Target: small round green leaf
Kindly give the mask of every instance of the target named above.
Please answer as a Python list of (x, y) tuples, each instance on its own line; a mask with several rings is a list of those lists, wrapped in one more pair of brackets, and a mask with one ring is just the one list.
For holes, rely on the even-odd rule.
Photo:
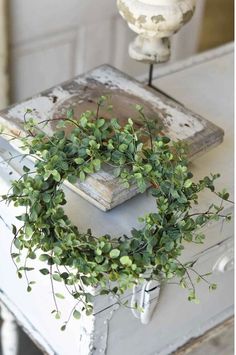
[(79, 319), (81, 318), (81, 313), (77, 310), (75, 309), (73, 313), (73, 317), (78, 320)]
[(49, 274), (49, 270), (45, 268), (38, 270), (44, 275), (48, 275)]
[(111, 250), (109, 254), (112, 259), (118, 258), (120, 254), (120, 250), (118, 249), (115, 249)]
[(132, 262), (130, 258), (128, 257), (130, 256), (122, 256), (120, 259), (120, 261), (122, 265), (131, 266), (132, 264)]

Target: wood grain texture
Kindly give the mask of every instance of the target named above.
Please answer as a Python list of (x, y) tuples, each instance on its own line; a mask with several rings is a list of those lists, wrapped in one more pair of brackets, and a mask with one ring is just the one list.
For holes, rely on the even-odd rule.
[[(96, 108), (96, 102), (101, 95), (111, 96), (110, 100), (113, 107), (112, 115), (116, 117), (124, 124), (129, 117), (133, 118), (136, 125), (141, 127), (142, 123), (135, 108), (135, 104), (141, 104), (147, 116), (156, 123), (157, 127), (162, 127), (162, 133), (168, 136), (174, 141), (181, 140), (187, 143), (191, 159), (204, 153), (211, 148), (221, 143), (223, 139), (223, 130), (205, 119), (153, 89), (147, 87), (110, 66), (105, 65), (97, 68), (87, 74), (46, 91), (41, 94), (0, 113), (0, 123), (13, 135), (23, 134), (23, 127), (24, 115), (27, 109), (33, 110), (33, 114), (39, 121), (46, 118), (54, 118), (65, 117), (67, 109), (74, 108), (75, 118), (79, 119), (81, 113), (87, 110), (92, 110)], [(84, 183), (77, 182), (76, 185), (68, 185), (90, 202), (104, 211), (109, 210), (129, 199), (138, 193), (137, 185), (133, 185), (128, 189), (123, 187), (119, 179), (113, 175), (113, 170), (105, 165), (101, 171), (88, 177)], [(44, 128), (49, 134), (56, 130), (55, 120)], [(108, 119), (106, 112), (100, 112)]]

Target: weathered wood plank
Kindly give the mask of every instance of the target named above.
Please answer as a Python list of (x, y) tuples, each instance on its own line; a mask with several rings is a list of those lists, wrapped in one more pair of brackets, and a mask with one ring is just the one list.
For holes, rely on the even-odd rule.
[(192, 355), (207, 354), (222, 355), (220, 354), (229, 355), (233, 355), (234, 351), (234, 319), (235, 318), (231, 317), (219, 325), (211, 329), (201, 336), (197, 338), (191, 340), (182, 347), (173, 353), (173, 355), (186, 355), (190, 354)]
[[(75, 116), (79, 119), (81, 113), (87, 110), (95, 110), (98, 98), (102, 95), (109, 95), (113, 110), (112, 115), (120, 120), (123, 124), (131, 116), (139, 127), (142, 123), (134, 106), (138, 104), (142, 105), (147, 116), (156, 122), (157, 127), (162, 126), (162, 132), (173, 140), (182, 140), (188, 144), (190, 158), (196, 157), (222, 142), (224, 134), (223, 130), (205, 119), (172, 100), (138, 82), (110, 66), (104, 65), (93, 70), (85, 75), (76, 78), (61, 85), (48, 90), (22, 103), (15, 105), (0, 113), (0, 122), (12, 135), (22, 134), (23, 129), (24, 115), (27, 109), (33, 110), (35, 116), (39, 121), (48, 118), (57, 118), (65, 116), (67, 110), (73, 107)], [(88, 177), (84, 183), (79, 182), (75, 185), (68, 184), (70, 187), (96, 206), (104, 211), (109, 210), (129, 199), (138, 193), (137, 186), (133, 185), (128, 189), (122, 186), (119, 179), (115, 178), (112, 171), (109, 167), (103, 167), (103, 170)], [(44, 129), (50, 133), (54, 132), (57, 127), (54, 120)], [(107, 113), (103, 111), (104, 118), (108, 118)]]

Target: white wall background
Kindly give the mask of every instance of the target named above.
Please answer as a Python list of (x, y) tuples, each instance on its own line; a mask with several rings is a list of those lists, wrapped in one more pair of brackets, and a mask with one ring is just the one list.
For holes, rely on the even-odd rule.
[(7, 61), (8, 57), (7, 44), (7, 20), (6, 1), (4, 0), (0, 0), (0, 109), (6, 106), (8, 102), (8, 68)]
[[(13, 102), (21, 100), (81, 73), (101, 64), (108, 63), (136, 77), (148, 72), (147, 65), (135, 62), (128, 57), (127, 47), (134, 35), (119, 15), (116, 6), (116, 0), (10, 0), (10, 46), (11, 68), (11, 98)], [(203, 10), (204, 0), (198, 0), (197, 11), (194, 18), (175, 38), (173, 42), (173, 53), (172, 60), (180, 59), (195, 53), (198, 45), (198, 38)]]

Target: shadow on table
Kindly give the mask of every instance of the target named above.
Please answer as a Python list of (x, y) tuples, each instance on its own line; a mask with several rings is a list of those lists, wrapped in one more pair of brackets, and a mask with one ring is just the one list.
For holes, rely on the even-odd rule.
[[(19, 337), (19, 345), (18, 354), (16, 355), (41, 355), (43, 354), (35, 345), (23, 331), (19, 328), (18, 327)], [(0, 347), (0, 355), (3, 355), (1, 345)]]

